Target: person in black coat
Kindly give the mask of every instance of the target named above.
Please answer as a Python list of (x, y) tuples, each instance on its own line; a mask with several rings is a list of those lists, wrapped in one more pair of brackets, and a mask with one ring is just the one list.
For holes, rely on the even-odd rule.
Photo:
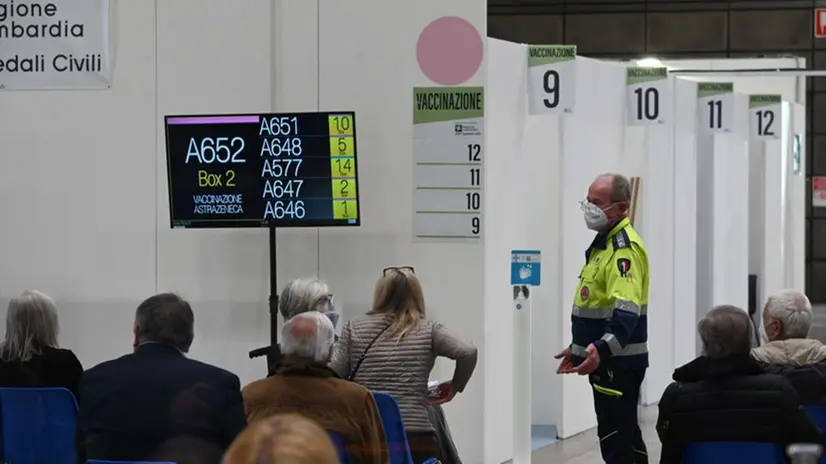
[(675, 382), (668, 386), (659, 403), (659, 415), (656, 428), (662, 444), (661, 464), (681, 463), (684, 446), (690, 443), (712, 441), (767, 442), (785, 445), (793, 443), (825, 443), (824, 437), (809, 419), (801, 408), (796, 392), (786, 379), (778, 375), (764, 373), (761, 365), (750, 356), (751, 342), (751, 321), (744, 310), (731, 306), (721, 306), (711, 310), (697, 326), (703, 345), (704, 355), (675, 370), (673, 377)]
[(0, 344), (0, 387), (64, 387), (77, 396), (78, 383), (83, 371), (81, 363), (71, 350), (58, 348), (58, 336), (59, 328), (57, 312), (54, 301), (43, 293), (35, 290), (25, 292), (9, 302), (6, 318), (6, 337)]
[(149, 298), (138, 307), (135, 320), (135, 352), (101, 364), (87, 371), (80, 381), (80, 408), (78, 422), (85, 444), (85, 456), (90, 459), (136, 461), (171, 461), (180, 464), (196, 463), (200, 464), (219, 463), (223, 454), (246, 424), (239, 379), (236, 375), (219, 368), (185, 357), (194, 337), (194, 316), (189, 304), (175, 294), (160, 294)]

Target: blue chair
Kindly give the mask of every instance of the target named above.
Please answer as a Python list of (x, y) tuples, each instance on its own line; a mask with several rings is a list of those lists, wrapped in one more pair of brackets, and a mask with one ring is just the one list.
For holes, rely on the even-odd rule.
[[(826, 431), (826, 405), (814, 404), (816, 405), (803, 405), (802, 408), (813, 423), (822, 431)], [(826, 464), (826, 454), (818, 461), (822, 464)]]
[(389, 451), (390, 464), (435, 464), (437, 460), (432, 458), (422, 463), (414, 463), (409, 448), (409, 444), (401, 412), (396, 401), (391, 395), (383, 393), (373, 392), (373, 396), (380, 414), (384, 428)]
[(327, 432), (336, 449), (339, 459), (340, 464), (353, 464), (347, 448), (346, 442), (343, 437), (339, 434), (333, 431), (327, 431)]
[(93, 460), (87, 460), (85, 464), (178, 464), (173, 462), (159, 461), (117, 461), (97, 460), (91, 459)]
[(751, 464), (785, 464), (784, 449), (782, 445), (771, 443), (743, 442), (698, 442), (684, 446), (683, 455), (684, 464), (729, 464), (737, 462), (743, 462)]
[(18, 464), (77, 464), (76, 448), (76, 427), (78, 406), (73, 394), (65, 388), (0, 388), (0, 424), (2, 424), (2, 458), (7, 462)]
[(802, 407), (810, 419), (817, 427), (823, 431), (826, 431), (826, 405), (804, 405)]

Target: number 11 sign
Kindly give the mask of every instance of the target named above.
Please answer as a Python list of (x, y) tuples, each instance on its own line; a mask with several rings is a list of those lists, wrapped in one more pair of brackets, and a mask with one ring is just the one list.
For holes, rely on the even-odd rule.
[(528, 49), (528, 97), (529, 115), (556, 115), (573, 112), (575, 99), (576, 63), (576, 46), (566, 45), (530, 45)]

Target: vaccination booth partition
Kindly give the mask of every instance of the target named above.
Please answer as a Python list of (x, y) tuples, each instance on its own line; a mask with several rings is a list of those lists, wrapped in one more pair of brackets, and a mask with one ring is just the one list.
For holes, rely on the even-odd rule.
[[(770, 139), (757, 136), (753, 95), (738, 93), (741, 80), (679, 77), (665, 68), (640, 68), (631, 63), (607, 62), (578, 56), (536, 65), (530, 52), (533, 46), (488, 38), (487, 131), (485, 281), (486, 328), (485, 353), (487, 366), (495, 366), (497, 376), (516, 381), (486, 381), (485, 412), (498, 418), (495, 424), (485, 420), (485, 441), (497, 437), (496, 443), (485, 447), (485, 462), (501, 462), (519, 454), (526, 441), (510, 432), (526, 421), (532, 424), (533, 449), (556, 438), (572, 436), (596, 425), (591, 388), (586, 377), (556, 375), (557, 360), (552, 357), (570, 342), (570, 310), (584, 254), (595, 234), (586, 229), (578, 202), (586, 197), (589, 184), (600, 173), (615, 172), (640, 179), (634, 224), (649, 253), (650, 287), (647, 318), (650, 365), (643, 387), (641, 404), (656, 404), (670, 381), (674, 369), (699, 355), (695, 324), (714, 304), (730, 304), (748, 308), (749, 234), (765, 237), (750, 254), (761, 257), (783, 237), (792, 242), (792, 222), (799, 221), (778, 204), (791, 196), (792, 157), (784, 155), (803, 129), (792, 130), (791, 108), (798, 105), (783, 102), (777, 116), (786, 129)], [(530, 330), (525, 333), (511, 310), (513, 295), (505, 280), (511, 250), (541, 249), (542, 283), (531, 291)], [(750, 202), (748, 186), (764, 180), (772, 185), (772, 194), (759, 192), (760, 202)], [(794, 287), (792, 250), (787, 251), (790, 268), (777, 271), (787, 287)], [(530, 367), (526, 369), (512, 356), (525, 354), (518, 344), (530, 338)], [(767, 167), (758, 173), (749, 172), (750, 153), (760, 152)], [(543, 104), (531, 100), (560, 102), (561, 111), (543, 113)], [(536, 66), (552, 74), (552, 82), (537, 79)], [(760, 210), (762, 223), (749, 223), (751, 210)], [(520, 408), (526, 392), (530, 408)], [(773, 229), (771, 243), (762, 230)], [(767, 93), (773, 89), (768, 82), (761, 91)]]

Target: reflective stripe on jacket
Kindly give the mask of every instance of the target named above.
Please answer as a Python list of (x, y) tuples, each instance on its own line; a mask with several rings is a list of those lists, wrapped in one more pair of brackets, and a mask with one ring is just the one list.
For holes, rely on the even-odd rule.
[(598, 234), (586, 252), (586, 263), (581, 272), (572, 310), (572, 328), (573, 340), (571, 346), (574, 366), (580, 364), (585, 357), (587, 345), (593, 343), (600, 352), (601, 367), (620, 369), (646, 368), (648, 364), (647, 333), (648, 290), (649, 282), (647, 252), (639, 236), (626, 218), (606, 234)]

